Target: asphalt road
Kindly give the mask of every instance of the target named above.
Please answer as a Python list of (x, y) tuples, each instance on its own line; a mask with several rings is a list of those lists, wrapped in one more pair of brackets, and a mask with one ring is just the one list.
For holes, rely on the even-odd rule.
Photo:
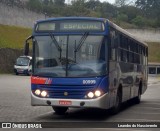
[(71, 109), (63, 116), (59, 116), (55, 114), (54, 113), (51, 107), (32, 107), (30, 104), (30, 77), (28, 76), (3, 75), (0, 75), (0, 122), (56, 122), (98, 122), (152, 122), (160, 122), (160, 83), (150, 83), (147, 90), (143, 96), (142, 95), (142, 100), (140, 104), (136, 105), (131, 104), (124, 104), (121, 112), (120, 112), (116, 115), (110, 115), (108, 111), (104, 111), (93, 109)]

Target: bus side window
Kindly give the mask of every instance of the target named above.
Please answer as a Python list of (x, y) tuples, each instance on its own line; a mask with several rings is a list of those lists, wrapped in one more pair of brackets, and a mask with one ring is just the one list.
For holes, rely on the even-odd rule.
[(111, 37), (110, 46), (111, 50), (110, 51), (110, 59), (115, 61), (116, 59), (116, 50), (118, 46), (118, 40), (119, 42), (118, 36), (118, 32), (117, 34), (114, 30), (110, 32), (110, 39)]

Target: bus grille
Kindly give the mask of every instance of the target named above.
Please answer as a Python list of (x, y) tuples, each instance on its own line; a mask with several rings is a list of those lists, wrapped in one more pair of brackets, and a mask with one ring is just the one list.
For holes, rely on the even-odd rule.
[(49, 96), (49, 98), (55, 98), (59, 99), (57, 98), (68, 99), (84, 99), (86, 94), (90, 91), (94, 90), (94, 86), (50, 86), (46, 85), (44, 86), (45, 85), (38, 87), (42, 90), (44, 90), (48, 92)]

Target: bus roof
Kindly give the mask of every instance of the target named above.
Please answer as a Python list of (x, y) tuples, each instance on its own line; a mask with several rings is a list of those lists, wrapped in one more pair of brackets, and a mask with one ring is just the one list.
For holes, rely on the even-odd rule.
[(147, 48), (148, 46), (146, 43), (134, 36), (130, 33), (124, 29), (123, 29), (117, 25), (112, 22), (108, 20), (109, 25), (117, 30), (130, 38), (146, 46)]
[(102, 18), (88, 17), (58, 17), (56, 18), (50, 18), (43, 20), (39, 20), (36, 22), (42, 22), (49, 21), (53, 21), (66, 20), (92, 20), (99, 21), (103, 21), (103, 22), (107, 20), (108, 19)]

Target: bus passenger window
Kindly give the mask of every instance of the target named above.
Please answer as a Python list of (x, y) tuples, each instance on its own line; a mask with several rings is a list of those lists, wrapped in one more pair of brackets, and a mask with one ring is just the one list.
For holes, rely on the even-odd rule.
[(129, 52), (129, 62), (132, 63), (133, 63), (134, 59), (134, 56), (132, 52)]
[(154, 67), (149, 67), (149, 74), (156, 74), (156, 68)]
[(43, 65), (43, 61), (41, 60), (40, 59), (37, 63), (37, 68), (43, 68), (44, 66)]

